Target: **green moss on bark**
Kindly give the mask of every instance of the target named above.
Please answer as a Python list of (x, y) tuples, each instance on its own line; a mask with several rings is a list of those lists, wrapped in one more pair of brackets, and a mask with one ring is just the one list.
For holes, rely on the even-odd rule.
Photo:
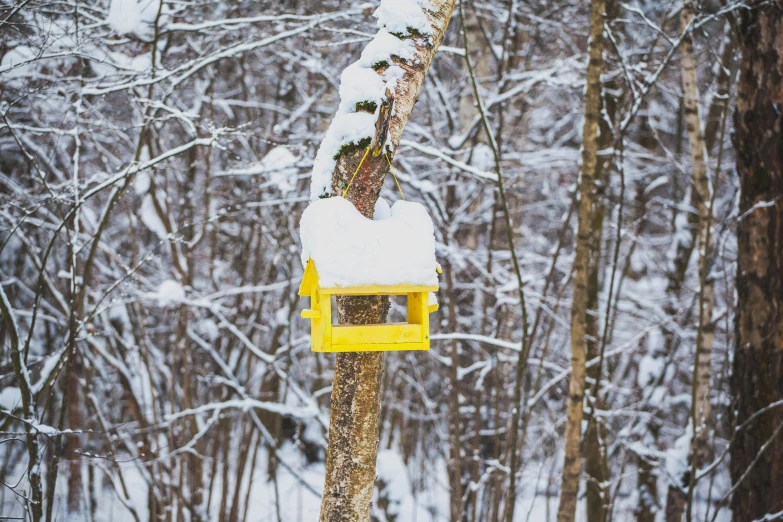
[(338, 160), (342, 156), (352, 154), (357, 151), (366, 149), (370, 145), (371, 141), (371, 137), (367, 137), (361, 139), (358, 143), (354, 142), (350, 142), (341, 146), (337, 153), (334, 155), (333, 159)]
[(424, 36), (421, 32), (416, 29), (412, 27), (408, 26), (406, 29), (406, 33), (396, 32), (391, 32), (389, 33), (401, 39), (407, 38), (418, 37), (422, 37)]
[(377, 108), (377, 104), (375, 102), (371, 101), (364, 100), (364, 101), (357, 102), (355, 107), (357, 112), (363, 112), (374, 113)]

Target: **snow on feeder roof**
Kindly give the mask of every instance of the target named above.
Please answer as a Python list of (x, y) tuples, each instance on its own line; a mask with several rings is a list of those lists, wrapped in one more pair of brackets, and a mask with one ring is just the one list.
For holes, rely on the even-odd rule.
[(314, 201), (303, 213), (300, 229), (302, 245), (302, 264), (306, 267), (308, 259), (312, 259), (318, 270), (320, 286), (326, 288), (340, 288), (373, 285), (387, 286), (402, 285), (437, 286), (434, 232), (431, 218), (423, 206), (416, 202), (396, 201), (387, 215), (383, 211), (376, 212), (376, 220), (371, 220), (363, 216), (350, 202), (341, 197), (333, 197)]
[[(340, 196), (314, 201), (304, 212), (301, 220), (302, 260), (305, 271), (299, 291), (299, 296), (310, 296), (311, 308), (303, 311), (302, 316), (311, 320), (312, 351), (319, 352), (377, 351), (400, 350), (428, 350), (430, 345), (429, 328), (429, 314), (439, 307), (429, 293), (438, 290), (437, 265), (435, 258), (433, 224), (424, 207), (417, 203), (398, 201), (390, 208), (384, 203), (376, 205), (376, 220), (367, 219), (349, 202)], [(331, 295), (407, 295), (407, 323), (352, 326), (332, 325)]]

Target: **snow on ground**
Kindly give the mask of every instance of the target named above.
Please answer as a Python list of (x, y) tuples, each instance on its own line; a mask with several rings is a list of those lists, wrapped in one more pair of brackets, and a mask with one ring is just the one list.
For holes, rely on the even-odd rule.
[(319, 282), (322, 287), (347, 287), (376, 284), (381, 285), (411, 284), (420, 285), (436, 285), (438, 281), (436, 272), (435, 243), (432, 221), (424, 207), (419, 203), (398, 201), (391, 207), (388, 218), (373, 220), (366, 218), (349, 202), (341, 197), (333, 197), (312, 202), (303, 214), (300, 227), (303, 267), (312, 257), (319, 275)]
[[(296, 446), (288, 441), (279, 449), (279, 456), (296, 472), (297, 477), (282, 466), (277, 467), (277, 484), (269, 478), (267, 467), (270, 455), (261, 447), (256, 456), (256, 464), (251, 477), (249, 462), (246, 467), (242, 485), (242, 511), (248, 481), (252, 480), (246, 522), (278, 522), (278, 508), (281, 520), (288, 522), (311, 522), (319, 519), (321, 497), (325, 474), (325, 464), (321, 462), (307, 464)], [(386, 515), (396, 515), (395, 522), (449, 522), (448, 472), (444, 459), (437, 458), (432, 462), (412, 457), (406, 465), (397, 450), (381, 450), (378, 455), (376, 488), (373, 500), (374, 514), (381, 522), (385, 522)], [(514, 522), (554, 522), (557, 513), (561, 452), (541, 462), (530, 458), (521, 473)], [(117, 497), (107, 476), (101, 470), (95, 470), (95, 490), (98, 494), (97, 509), (92, 521), (135, 522), (134, 517)], [(129, 504), (136, 509), (140, 522), (148, 522), (147, 497), (147, 484), (139, 470), (139, 461), (120, 456), (118, 462), (129, 497)], [(615, 520), (624, 520), (623, 514), (632, 512), (637, 500), (631, 495), (618, 495), (614, 509)], [(213, 485), (210, 520), (218, 520), (222, 487), (222, 474), (218, 474)], [(59, 520), (65, 520), (65, 503), (67, 496), (67, 480), (60, 480), (57, 485), (58, 493), (54, 508)], [(6, 496), (0, 503), (2, 515), (16, 516), (21, 513), (18, 503)], [(704, 480), (695, 504), (696, 519), (703, 520), (707, 484)], [(583, 482), (576, 514), (576, 522), (586, 522), (586, 507)], [(21, 480), (25, 470), (20, 467), (7, 475), (11, 480)], [(72, 514), (68, 522), (90, 520), (86, 513)], [(731, 513), (723, 509), (715, 522), (729, 522)], [(232, 470), (229, 501), (233, 500), (235, 474)], [(412, 486), (416, 475), (426, 477), (417, 489)], [(662, 482), (658, 489), (665, 495), (666, 485)], [(205, 459), (205, 469), (209, 470), (210, 458)], [(381, 497), (391, 501), (384, 508)], [(66, 473), (67, 462), (62, 464), (61, 472)], [(86, 479), (86, 467), (83, 472)]]

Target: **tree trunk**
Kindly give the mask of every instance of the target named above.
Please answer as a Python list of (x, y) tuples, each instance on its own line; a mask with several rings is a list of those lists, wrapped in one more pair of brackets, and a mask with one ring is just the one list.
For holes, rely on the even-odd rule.
[[(611, 186), (609, 182), (612, 165), (609, 157), (603, 156), (596, 159), (593, 215), (591, 219), (591, 236), (588, 257), (588, 283), (587, 287), (588, 299), (586, 319), (586, 353), (589, 360), (599, 357), (606, 347), (607, 331), (601, 335), (599, 297), (601, 288), (603, 229), (606, 212), (607, 192)], [(600, 383), (602, 370), (596, 365), (587, 370), (587, 376), (596, 383), (591, 390), (595, 395), (593, 414), (589, 419), (584, 438), (585, 471), (587, 476), (586, 492), (587, 522), (606, 522), (608, 514), (610, 491), (608, 485), (610, 478), (609, 461), (606, 440), (607, 433), (605, 427), (597, 421), (596, 412), (604, 408)], [(598, 151), (609, 149), (613, 144), (618, 99), (622, 96), (617, 94), (622, 88), (619, 81), (610, 80), (599, 99), (601, 114), (598, 127), (599, 131), (597, 147)], [(618, 17), (619, 6), (617, 0), (605, 0), (605, 22), (609, 23)], [(608, 308), (606, 318), (610, 314)], [(610, 322), (606, 321), (607, 329)]]
[[(597, 157), (595, 174), (594, 207), (591, 222), (591, 235), (588, 257), (587, 273), (588, 281), (587, 290), (588, 296), (586, 320), (586, 348), (587, 358), (591, 360), (600, 356), (600, 351), (605, 348), (601, 335), (600, 316), (599, 312), (602, 264), (603, 229), (606, 212), (606, 191), (609, 186), (609, 175), (611, 164), (607, 157)], [(606, 485), (609, 479), (609, 465), (606, 444), (606, 428), (598, 422), (595, 414), (589, 420), (584, 439), (585, 469), (587, 476), (586, 494), (588, 522), (605, 522), (607, 518), (609, 490)], [(613, 129), (615, 121), (617, 100), (613, 92), (618, 92), (617, 82), (611, 81), (601, 99), (601, 108), (603, 116), (599, 121), (598, 151), (611, 148), (614, 140)], [(599, 369), (596, 365), (587, 370), (587, 376), (597, 383), (593, 388), (595, 411), (603, 409), (604, 405), (601, 394)], [(614, 2), (610, 0), (606, 6), (607, 18), (613, 18)]]
[(670, 485), (667, 495), (666, 521), (680, 521), (688, 496), (686, 491), (690, 491), (694, 473), (705, 459), (707, 453), (711, 407), (709, 399), (710, 381), (710, 367), (713, 335), (712, 312), (714, 298), (713, 281), (709, 274), (712, 245), (711, 227), (712, 221), (711, 194), (705, 159), (705, 147), (699, 112), (699, 98), (693, 50), (693, 40), (689, 28), (694, 15), (693, 1), (685, 1), (680, 14), (681, 31), (686, 32), (680, 47), (684, 116), (691, 158), (691, 200), (697, 209), (699, 250), (699, 318), (692, 386), (691, 422), (694, 434), (691, 440), (689, 455), (690, 468), (678, 479), (680, 483)]
[(574, 267), (574, 284), (571, 314), (571, 372), (567, 405), (567, 418), (565, 434), (565, 452), (558, 515), (558, 522), (572, 522), (575, 518), (581, 461), (580, 456), (580, 446), (585, 380), (585, 348), (586, 316), (588, 300), (588, 263), (592, 215), (593, 180), (597, 159), (597, 144), (601, 86), (600, 81), (603, 59), (604, 0), (591, 0), (589, 57), (585, 103), (585, 114), (579, 206), (578, 211), (578, 229)]
[[(82, 464), (80, 452), (81, 448), (79, 435), (67, 437), (67, 457), (69, 461), (69, 470), (67, 504), (68, 513), (76, 513), (80, 511), (82, 496)], [(83, 405), (80, 400), (80, 388), (79, 377), (83, 369), (81, 362), (81, 355), (75, 351), (73, 355), (74, 359), (69, 374), (71, 397), (68, 403), (68, 424), (71, 429), (76, 430), (82, 425), (81, 412)]]
[[(1, 284), (0, 287), (0, 312), (9, 348), (9, 354), (20, 391), (22, 406), (22, 412), (25, 419), (37, 420), (36, 405), (32, 389), (30, 376), (24, 355), (20, 345), (19, 332), (13, 309)], [(43, 497), (41, 483), (41, 459), (39, 453), (38, 433), (32, 427), (30, 422), (25, 422), (24, 427), (26, 435), (26, 448), (28, 456), (28, 462), (26, 472), (30, 488), (26, 506), (31, 513), (30, 520), (34, 522), (39, 522), (43, 516), (42, 503)]]
[[(599, 181), (596, 185), (597, 189), (593, 196), (595, 205), (591, 221), (591, 238), (588, 252), (587, 285), (587, 310), (590, 312), (585, 314), (586, 328), (586, 352), (589, 359), (598, 358), (600, 349), (599, 300), (600, 280), (599, 275), (602, 268), (601, 259), (601, 249), (603, 242), (602, 232), (606, 207), (597, 198), (605, 185), (601, 180), (606, 181), (605, 161), (598, 160), (595, 175)], [(605, 444), (606, 429), (596, 421), (596, 415), (589, 417), (584, 439), (585, 469), (587, 476), (586, 493), (588, 522), (606, 522), (607, 492), (605, 484), (608, 479), (608, 465)], [(599, 383), (594, 388), (596, 395), (593, 399), (596, 411), (603, 408)], [(600, 145), (602, 149), (610, 145), (613, 137), (604, 133), (603, 124), (601, 128)], [(600, 379), (597, 365), (587, 370), (587, 375), (595, 381)]]
[(734, 135), (741, 194), (738, 239), (736, 345), (731, 382), (733, 424), (737, 428), (731, 449), (731, 472), (734, 488), (731, 506), (735, 522), (775, 518), (783, 511), (783, 409), (777, 407), (763, 413), (758, 413), (772, 402), (783, 400), (783, 115), (780, 109), (783, 104), (783, 6), (778, 2), (742, 12), (741, 43), (743, 50)]
[[(364, 522), (370, 519), (377, 456), (383, 353), (341, 353), (336, 356), (333, 389), (331, 399), (331, 412), (325, 483), (320, 516), (321, 522)], [(392, 152), (396, 150), (429, 66), (441, 41), (454, 7), (454, 0), (430, 0), (427, 13), (432, 29), (429, 39), (415, 38), (415, 57), (405, 63), (393, 56), (391, 61), (405, 69), (404, 77), (396, 83), (395, 91), (387, 94), (387, 101), (393, 104), (393, 110), (382, 111), (378, 122), (375, 143), (390, 143)], [(371, 217), (388, 167), (387, 160), (381, 155), (368, 154), (361, 166), (346, 196), (364, 216)], [(351, 325), (381, 323), (385, 321), (388, 308), (388, 299), (372, 296), (362, 297), (340, 297), (337, 302), (339, 324)], [(361, 149), (340, 156), (332, 176), (332, 194), (341, 194), (341, 188), (346, 187), (360, 163), (365, 151)]]
[[(692, 187), (699, 220), (699, 269), (701, 294), (693, 389), (693, 404), (694, 437), (691, 450), (696, 463), (702, 460), (708, 432), (707, 427), (710, 417), (711, 409), (709, 400), (710, 378), (710, 366), (713, 332), (711, 317), (714, 297), (712, 278), (708, 275), (712, 241), (710, 230), (712, 221), (711, 208), (711, 192), (705, 160), (705, 149), (698, 106), (699, 96), (696, 80), (695, 63), (693, 53), (692, 37), (689, 35), (684, 38), (680, 49), (681, 53), (682, 75), (685, 120), (691, 156)], [(694, 15), (694, 7), (692, 1), (687, 1), (681, 12), (681, 29), (686, 30)]]
[[(463, 485), (462, 443), (460, 415), (460, 391), (458, 370), (460, 366), (459, 347), (458, 341), (454, 340), (451, 343), (451, 365), (449, 369), (449, 378), (450, 384), (448, 402), (450, 441), (449, 478), (450, 486), (450, 522), (461, 522), (463, 511), (462, 497), (463, 493)], [(453, 270), (450, 262), (444, 263), (445, 271), (445, 277), (447, 285), (448, 307), (447, 317), (450, 331), (457, 331), (456, 297), (454, 289)]]

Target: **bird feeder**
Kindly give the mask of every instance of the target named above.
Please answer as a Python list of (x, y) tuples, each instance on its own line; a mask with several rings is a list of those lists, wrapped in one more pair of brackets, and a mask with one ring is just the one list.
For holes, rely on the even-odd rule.
[[(369, 285), (363, 286), (322, 288), (319, 284), (318, 273), (314, 261), (309, 258), (299, 291), (299, 296), (310, 296), (310, 308), (302, 311), (302, 317), (311, 320), (312, 352), (358, 352), (377, 351), (430, 350), (429, 314), (438, 310), (438, 303), (429, 304), (429, 293), (438, 291), (438, 285)], [(332, 308), (331, 297), (336, 295), (349, 296), (407, 296), (407, 323), (361, 325), (332, 325)]]
[[(313, 352), (347, 352), (413, 350), (426, 350), (430, 348), (429, 314), (439, 309), (435, 300), (430, 301), (430, 293), (438, 290), (438, 266), (435, 260), (435, 244), (432, 222), (423, 205), (398, 200), (391, 209), (385, 202), (376, 205), (374, 219), (367, 219), (348, 201), (339, 196), (315, 201), (303, 212), (300, 228), (304, 273), (298, 295), (310, 298), (310, 307), (302, 311), (302, 317), (311, 320), (311, 347)], [(407, 296), (407, 322), (401, 323), (358, 325), (339, 325), (332, 322), (332, 296)]]

